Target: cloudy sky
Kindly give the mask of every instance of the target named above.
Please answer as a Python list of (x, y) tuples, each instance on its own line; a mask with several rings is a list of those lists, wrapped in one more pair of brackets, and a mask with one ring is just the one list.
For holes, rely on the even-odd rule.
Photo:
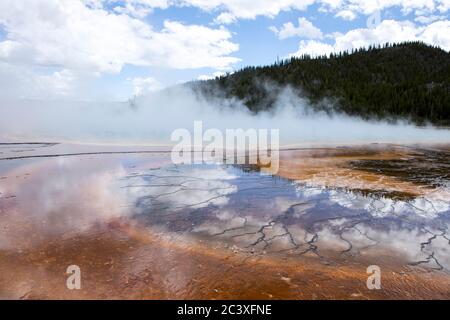
[(450, 22), (449, 18), (450, 0), (247, 0), (0, 0), (0, 97), (14, 99), (93, 100), (125, 100), (130, 97), (175, 84), (195, 79), (205, 79), (249, 65), (272, 64), (276, 59), (304, 53), (321, 54), (379, 43), (419, 40), (450, 50)]

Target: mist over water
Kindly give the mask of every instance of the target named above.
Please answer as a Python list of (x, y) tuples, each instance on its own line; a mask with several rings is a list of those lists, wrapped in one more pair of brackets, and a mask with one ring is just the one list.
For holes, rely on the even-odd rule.
[(208, 99), (186, 86), (178, 86), (136, 98), (133, 103), (108, 102), (91, 102), (12, 100), (1, 102), (0, 133), (0, 141), (41, 141), (125, 144), (174, 144), (170, 139), (172, 131), (179, 128), (193, 130), (194, 121), (203, 120), (203, 131), (209, 128), (226, 129), (280, 129), (280, 145), (306, 145), (368, 143), (444, 143), (450, 141), (450, 130), (430, 127), (418, 127), (406, 122), (392, 124), (381, 121), (367, 121), (339, 114), (329, 115), (323, 112), (313, 112), (307, 101), (299, 97), (289, 87), (278, 92), (274, 110), (253, 115), (239, 100), (220, 98)]

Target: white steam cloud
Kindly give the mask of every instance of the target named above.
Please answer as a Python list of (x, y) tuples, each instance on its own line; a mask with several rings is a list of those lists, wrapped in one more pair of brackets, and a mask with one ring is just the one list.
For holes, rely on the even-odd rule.
[(306, 100), (300, 98), (289, 88), (279, 91), (274, 111), (261, 113), (257, 115), (251, 114), (241, 102), (233, 99), (207, 99), (184, 85), (152, 93), (137, 99), (133, 104), (115, 103), (36, 101), (3, 101), (0, 106), (1, 115), (0, 122), (0, 142), (9, 141), (44, 141), (98, 143), (165, 145), (174, 144), (170, 140), (172, 131), (179, 128), (185, 128), (192, 131), (194, 121), (201, 120), (205, 131), (209, 128), (226, 129), (279, 129), (281, 145), (312, 145), (342, 143), (410, 143), (431, 142), (444, 143), (450, 141), (450, 130), (427, 127), (417, 127), (408, 123), (394, 124), (373, 121), (369, 122), (343, 115), (330, 116), (324, 113), (312, 112)]

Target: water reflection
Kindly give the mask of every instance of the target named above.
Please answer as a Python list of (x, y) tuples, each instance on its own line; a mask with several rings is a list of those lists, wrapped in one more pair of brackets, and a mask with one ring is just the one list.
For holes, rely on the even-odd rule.
[[(376, 257), (382, 251), (409, 265), (429, 264), (431, 268), (448, 269), (448, 244), (449, 203), (440, 198), (419, 197), (408, 200), (401, 200), (369, 195), (347, 190), (311, 187), (299, 182), (265, 176), (255, 172), (243, 172), (239, 168), (219, 166), (215, 169), (210, 167), (186, 167), (160, 169), (152, 174), (148, 184), (132, 185), (127, 187), (138, 188), (143, 196), (136, 198), (136, 219), (147, 225), (164, 225), (168, 231), (193, 234), (219, 239), (235, 249), (251, 253), (278, 253), (298, 255), (313, 254), (321, 258), (337, 259), (344, 255), (346, 260), (350, 254), (354, 260), (360, 255)], [(206, 182), (211, 192), (207, 192), (200, 186)], [(171, 199), (179, 192), (186, 193), (176, 200)], [(170, 208), (166, 201), (172, 203)], [(199, 170), (204, 170), (200, 175)]]
[[(4, 161), (0, 163), (0, 229), (0, 251), (8, 257), (16, 256), (24, 250), (35, 259), (35, 250), (49, 254), (46, 259), (61, 260), (66, 254), (43, 250), (42, 246), (56, 246), (68, 239), (75, 239), (95, 249), (104, 236), (112, 243), (102, 249), (121, 261), (127, 275), (158, 270), (159, 278), (154, 280), (155, 297), (163, 297), (168, 292), (176, 292), (177, 297), (197, 297), (199, 288), (192, 284), (205, 260), (223, 261), (201, 276), (202, 286), (206, 286), (211, 276), (220, 271), (229, 256), (244, 256), (245, 272), (274, 258), (270, 265), (278, 270), (289, 270), (284, 261), (315, 261), (326, 266), (353, 266), (374, 264), (415, 275), (421, 270), (444, 273), (448, 282), (450, 269), (450, 201), (447, 175), (441, 175), (448, 164), (447, 157), (433, 154), (431, 163), (439, 172), (440, 181), (436, 184), (436, 171), (431, 170), (432, 183), (427, 183), (426, 174), (422, 172), (419, 184), (411, 178), (420, 161), (421, 172), (425, 170), (424, 151), (417, 151), (421, 160), (414, 160), (414, 154), (388, 148), (379, 150), (320, 151), (292, 154), (281, 162), (281, 177), (262, 174), (259, 169), (218, 164), (173, 166), (167, 154), (85, 155), (81, 156)], [(391, 159), (394, 155), (409, 162), (399, 178), (393, 173)], [(185, 269), (166, 270), (164, 264), (186, 262)], [(0, 269), (8, 269), (20, 263), (3, 258)], [(109, 262), (100, 262), (93, 270), (102, 270)], [(135, 253), (136, 241), (145, 245)], [(386, 190), (380, 188), (386, 182)], [(133, 244), (125, 242), (132, 238)]]

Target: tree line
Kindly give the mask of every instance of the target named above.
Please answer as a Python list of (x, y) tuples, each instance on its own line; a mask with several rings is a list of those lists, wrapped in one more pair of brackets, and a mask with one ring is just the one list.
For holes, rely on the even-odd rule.
[[(450, 54), (442, 49), (419, 42), (405, 42), (398, 44), (387, 44), (316, 57), (305, 55), (276, 62), (272, 65), (260, 67), (247, 67), (235, 72), (211, 80), (194, 82), (189, 84), (207, 96), (220, 92), (226, 96), (240, 99), (254, 113), (273, 108), (276, 98), (272, 91), (288, 86), (292, 87), (299, 95), (308, 99), (312, 108), (329, 112), (339, 112), (367, 119), (388, 119), (394, 121), (398, 119), (407, 119), (419, 124), (429, 122), (439, 125), (450, 125)], [(267, 89), (268, 84), (272, 87), (271, 91)]]

